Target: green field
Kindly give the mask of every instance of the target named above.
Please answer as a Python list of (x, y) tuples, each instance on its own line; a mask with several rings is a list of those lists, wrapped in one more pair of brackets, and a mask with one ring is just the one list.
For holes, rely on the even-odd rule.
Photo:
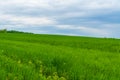
[(120, 39), (95, 38), (85, 37), (66, 36), (50, 35), (29, 34), (21, 33), (0, 33), (0, 80), (120, 80)]

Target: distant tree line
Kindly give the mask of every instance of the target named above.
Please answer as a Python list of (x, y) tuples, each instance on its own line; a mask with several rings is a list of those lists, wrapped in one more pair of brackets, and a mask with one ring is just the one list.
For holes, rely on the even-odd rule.
[(26, 32), (25, 32), (13, 30), (1, 29), (0, 28), (0, 33), (27, 33), (32, 34), (34, 33)]
[(0, 33), (7, 33), (7, 29), (2, 29), (1, 28)]

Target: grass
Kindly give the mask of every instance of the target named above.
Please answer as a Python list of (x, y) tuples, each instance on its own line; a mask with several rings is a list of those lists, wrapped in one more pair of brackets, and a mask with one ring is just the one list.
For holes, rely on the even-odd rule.
[(83, 37), (67, 36), (49, 35), (31, 34), (11, 33), (0, 33), (0, 80), (120, 80), (120, 40), (118, 39), (99, 38)]

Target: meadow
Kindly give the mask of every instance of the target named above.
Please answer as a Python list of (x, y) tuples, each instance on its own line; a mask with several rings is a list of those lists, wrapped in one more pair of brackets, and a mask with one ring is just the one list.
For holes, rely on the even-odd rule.
[(120, 80), (120, 39), (108, 38), (101, 38), (72, 36), (52, 35), (37, 34), (19, 33), (0, 33), (0, 80)]

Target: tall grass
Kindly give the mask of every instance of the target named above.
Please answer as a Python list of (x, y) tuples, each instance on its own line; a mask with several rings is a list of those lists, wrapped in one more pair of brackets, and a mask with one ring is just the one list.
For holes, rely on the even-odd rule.
[(97, 38), (80, 37), (68, 36), (47, 35), (30, 34), (6, 33), (1, 33), (0, 36), (0, 80), (120, 80), (120, 40), (118, 39)]

